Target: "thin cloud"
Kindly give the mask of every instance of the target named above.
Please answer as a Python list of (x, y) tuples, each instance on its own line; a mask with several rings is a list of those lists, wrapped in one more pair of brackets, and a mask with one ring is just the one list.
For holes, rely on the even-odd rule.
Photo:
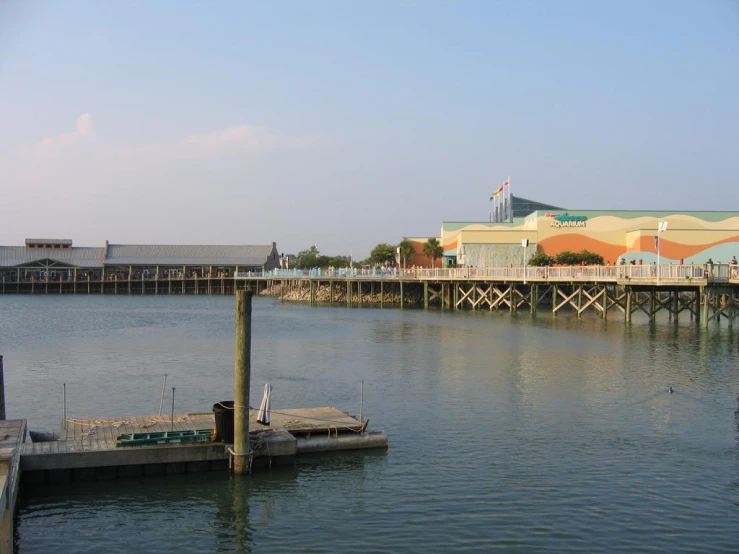
[(192, 134), (187, 136), (181, 141), (183, 145), (194, 146), (210, 149), (234, 148), (252, 150), (271, 150), (279, 147), (282, 143), (276, 136), (257, 126), (244, 124), (228, 127), (220, 130), (216, 130), (201, 134)]
[(32, 147), (32, 152), (37, 153), (46, 153), (56, 151), (57, 149), (78, 143), (85, 139), (94, 135), (94, 131), (91, 114), (86, 113), (79, 116), (76, 121), (76, 125), (74, 131), (44, 138)]
[(288, 150), (301, 150), (321, 145), (328, 142), (318, 137), (302, 136), (282, 136), (274, 134), (262, 127), (246, 124), (241, 124), (202, 133), (193, 133), (172, 142), (131, 144), (119, 147), (116, 152), (119, 159), (137, 163), (153, 159), (160, 162), (169, 159), (207, 159), (265, 153)]

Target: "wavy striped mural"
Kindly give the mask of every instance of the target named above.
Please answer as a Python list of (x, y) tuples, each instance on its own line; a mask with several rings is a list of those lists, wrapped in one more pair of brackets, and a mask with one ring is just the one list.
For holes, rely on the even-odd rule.
[[(505, 245), (521, 244), (521, 239), (528, 239), (537, 244), (539, 251), (553, 256), (565, 251), (580, 251), (584, 249), (600, 254), (606, 262), (616, 263), (622, 258), (650, 263), (657, 260), (657, 246), (655, 238), (659, 220), (667, 221), (667, 230), (660, 233), (659, 255), (662, 262), (704, 263), (710, 258), (715, 262), (728, 263), (733, 256), (739, 256), (739, 212), (683, 212), (679, 213), (657, 212), (610, 212), (568, 211), (564, 218), (555, 219), (552, 214), (536, 213), (510, 223), (445, 223), (442, 227), (442, 242), (446, 256), (456, 256), (465, 245), (484, 245), (499, 248)], [(569, 222), (566, 227), (558, 219)]]

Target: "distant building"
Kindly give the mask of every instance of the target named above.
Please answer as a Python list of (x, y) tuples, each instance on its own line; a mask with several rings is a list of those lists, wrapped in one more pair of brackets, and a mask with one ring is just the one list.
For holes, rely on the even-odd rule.
[(175, 274), (191, 276), (233, 276), (234, 272), (259, 272), (279, 267), (279, 257), (275, 243), (268, 245), (120, 245), (105, 243), (104, 247), (73, 247), (71, 239), (27, 239), (24, 246), (0, 246), (0, 277), (24, 280), (71, 280), (84, 274), (90, 274), (97, 278), (115, 275), (171, 276)]
[[(512, 205), (514, 216), (511, 222), (443, 222), (442, 227), (442, 242), (445, 266), (458, 265), (481, 267), (520, 266), (537, 251), (554, 256), (565, 251), (577, 252), (587, 250), (601, 255), (606, 263), (616, 264), (621, 258), (634, 259), (645, 264), (657, 261), (658, 235), (660, 262), (665, 263), (705, 263), (707, 259), (728, 261), (739, 252), (739, 212), (609, 211), (587, 211), (556, 208), (514, 196)], [(667, 229), (658, 233), (659, 221), (667, 222)]]
[[(408, 240), (413, 245), (414, 253), (412, 260), (407, 265), (410, 267), (414, 266), (418, 268), (429, 268), (433, 267), (431, 258), (427, 257), (424, 253), (424, 246), (431, 237), (404, 237), (403, 240)], [(441, 263), (441, 258), (436, 258), (435, 267), (439, 267)]]

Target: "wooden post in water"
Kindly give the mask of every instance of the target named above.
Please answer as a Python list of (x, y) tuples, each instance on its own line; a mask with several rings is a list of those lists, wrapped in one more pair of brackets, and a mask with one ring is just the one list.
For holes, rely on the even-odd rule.
[(704, 327), (708, 327), (709, 313), (709, 293), (707, 292), (707, 288), (701, 287), (701, 294), (703, 306), (702, 307), (703, 312), (702, 316), (703, 322)]
[(5, 398), (4, 381), (3, 358), (4, 356), (0, 355), (0, 420), (5, 420), (6, 418)]
[(250, 378), (251, 326), (252, 298), (253, 294), (250, 285), (246, 290), (236, 292), (235, 351), (234, 384), (234, 473), (239, 474), (247, 474), (250, 466), (249, 459), (249, 412)]
[(673, 304), (673, 313), (674, 321), (678, 323), (678, 318), (680, 309), (679, 304), (679, 291), (677, 290), (675, 291), (674, 291), (672, 300)]

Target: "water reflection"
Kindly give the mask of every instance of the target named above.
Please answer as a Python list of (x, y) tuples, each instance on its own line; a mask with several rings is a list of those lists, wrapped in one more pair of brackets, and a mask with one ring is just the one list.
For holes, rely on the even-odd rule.
[[(239, 479), (217, 474), (70, 486), (55, 496), (33, 492), (20, 518), (21, 553), (58, 551), (95, 552), (328, 551), (367, 552), (369, 536), (376, 551), (441, 553), (463, 551), (486, 552), (500, 546), (512, 551), (585, 552), (686, 552), (735, 550), (738, 486), (734, 486), (739, 448), (737, 332), (712, 325), (707, 330), (683, 317), (678, 323), (635, 317), (631, 325), (610, 317), (493, 312), (360, 310), (282, 305), (256, 298), (252, 383), (273, 382), (275, 407), (332, 405), (355, 412), (359, 405), (359, 380), (365, 380), (365, 412), (374, 428), (388, 431), (391, 449), (380, 454), (317, 455), (298, 459), (295, 466)], [(233, 386), (233, 298), (61, 298), (48, 304), (9, 296), (0, 312), (1, 348), (6, 348), (5, 375), (13, 410), (56, 411), (52, 401), (39, 404), (40, 390), (63, 374), (74, 376), (73, 399), (83, 399), (93, 416), (123, 406), (140, 415), (157, 409), (162, 367), (167, 366), (180, 400), (194, 411), (206, 411)], [(46, 321), (43, 307), (58, 304), (59, 312)]]

